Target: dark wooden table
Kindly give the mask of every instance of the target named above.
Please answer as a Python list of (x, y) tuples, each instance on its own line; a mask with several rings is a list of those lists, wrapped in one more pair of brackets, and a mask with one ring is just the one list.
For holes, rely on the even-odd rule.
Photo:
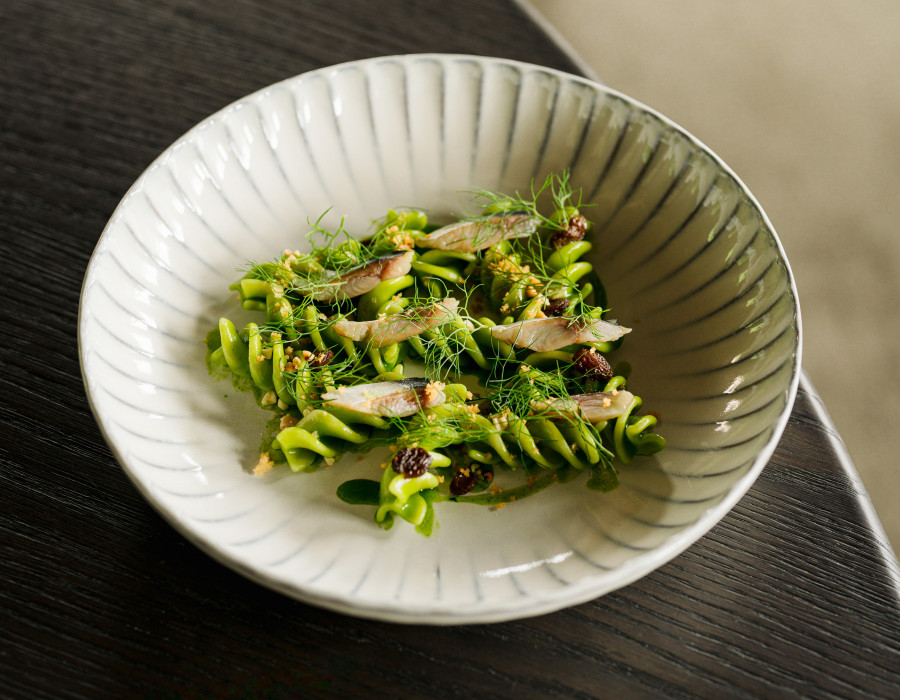
[(751, 491), (713, 531), (668, 565), (619, 592), (569, 610), (519, 622), (450, 628), (408, 627), (350, 618), (304, 605), (251, 583), (207, 557), (167, 525), (144, 501), (110, 454), (88, 408), (78, 364), (76, 329), (81, 280), (95, 243), (119, 199), (154, 156), (200, 119), (261, 86), (320, 66), (377, 55), (430, 51), (498, 55), (576, 72), (576, 66), (512, 1), (460, 0), (455, 2), (336, 0), (325, 4), (292, 0), (16, 0), (0, 4), (0, 230), (3, 434), (0, 443), (0, 696), (13, 698), (358, 696), (363, 697), (900, 697), (900, 611), (897, 563), (871, 510), (870, 502), (816, 394), (804, 380), (790, 423), (771, 462)]

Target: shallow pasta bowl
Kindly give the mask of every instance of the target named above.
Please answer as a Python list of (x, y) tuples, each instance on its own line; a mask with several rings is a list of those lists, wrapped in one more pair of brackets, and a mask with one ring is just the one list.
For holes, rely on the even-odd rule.
[[(718, 522), (751, 486), (773, 452), (790, 412), (799, 379), (800, 325), (795, 286), (783, 251), (762, 210), (733, 173), (709, 150), (666, 118), (614, 91), (565, 73), (505, 60), (449, 55), (417, 55), (366, 60), (311, 72), (261, 90), (200, 123), (163, 153), (129, 190), (103, 233), (85, 276), (79, 326), (80, 353), (87, 391), (98, 422), (116, 457), (142, 493), (179, 531), (216, 559), (267, 586), (313, 604), (356, 615), (402, 622), (445, 624), (495, 621), (539, 614), (595, 598), (643, 576), (682, 552)], [(438, 505), (439, 529), (428, 539), (401, 524), (386, 532), (375, 526), (367, 509), (344, 504), (334, 496), (338, 484), (371, 468), (383, 456), (351, 457), (312, 475), (277, 469), (262, 477), (252, 475), (265, 417), (252, 400), (206, 374), (203, 339), (219, 317), (240, 315), (238, 304), (227, 288), (248, 260), (265, 260), (300, 244), (311, 220), (333, 225), (342, 217), (360, 235), (390, 207), (408, 205), (446, 213), (463, 211), (474, 188), (513, 192), (566, 168), (583, 192), (596, 233), (593, 257), (618, 321), (634, 329), (618, 353), (634, 367), (630, 386), (661, 419), (658, 429), (669, 441), (666, 451), (621, 467), (621, 488), (602, 495), (569, 482), (500, 510), (448, 503)]]

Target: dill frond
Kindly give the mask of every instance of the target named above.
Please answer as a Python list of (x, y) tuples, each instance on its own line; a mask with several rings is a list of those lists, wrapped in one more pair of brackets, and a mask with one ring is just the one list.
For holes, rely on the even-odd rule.
[[(435, 230), (424, 211), (412, 208), (394, 209), (370, 226), (371, 233), (360, 239), (349, 232), (342, 217), (335, 228), (325, 225), (327, 211), (308, 223), (308, 252), (286, 250), (274, 260), (248, 263), (243, 278), (234, 284), (246, 308), (266, 311), (266, 321), (252, 330), (251, 353), (273, 370), (277, 405), (295, 416), (325, 407), (342, 421), (365, 423), (372, 430), (367, 445), (420, 446), (430, 450), (447, 450), (436, 468), (449, 469), (479, 463), (492, 479), (494, 466), (523, 469), (528, 477), (538, 472), (560, 478), (571, 468), (591, 471), (590, 487), (605, 490), (618, 483), (611, 452), (604, 444), (613, 427), (589, 422), (571, 395), (594, 391), (594, 386), (569, 370), (570, 348), (535, 359), (524, 350), (501, 342), (487, 330), (491, 325), (563, 314), (572, 323), (586, 323), (603, 318), (605, 301), (600, 280), (584, 257), (592, 245), (581, 237), (590, 229), (578, 210), (587, 206), (565, 170), (512, 195), (478, 189), (471, 192), (481, 211), (472, 221), (482, 222), (497, 214), (524, 214), (537, 220), (535, 234), (508, 230), (506, 238), (483, 248), (447, 250), (416, 241)], [(406, 359), (419, 361), (427, 378), (447, 383), (447, 402), (404, 417), (357, 415), (348, 406), (327, 405), (322, 396), (341, 387), (404, 379)], [(350, 273), (394, 251), (412, 251), (410, 272), (350, 300), (333, 288), (357, 277)], [(452, 316), (439, 316), (435, 306), (451, 298), (457, 302)], [(481, 235), (484, 224), (462, 227), (470, 241)], [(464, 380), (473, 385), (470, 392), (457, 383)]]

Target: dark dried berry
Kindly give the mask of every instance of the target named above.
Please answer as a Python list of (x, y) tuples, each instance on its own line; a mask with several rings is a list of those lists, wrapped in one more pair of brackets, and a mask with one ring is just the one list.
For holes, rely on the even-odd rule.
[(478, 475), (476, 469), (471, 466), (457, 468), (452, 478), (449, 489), (452, 494), (458, 496), (469, 493), (473, 488), (476, 482)]
[(568, 308), (570, 304), (569, 299), (563, 298), (551, 300), (547, 305), (544, 306), (542, 310), (545, 316), (550, 317), (557, 317), (562, 315)]
[(310, 356), (309, 361), (309, 366), (313, 368), (318, 368), (323, 367), (329, 363), (333, 359), (334, 355), (333, 351), (326, 349), (327, 350), (320, 351)]
[(393, 470), (407, 478), (412, 478), (420, 476), (426, 472), (432, 461), (431, 457), (425, 449), (418, 447), (412, 448), (401, 448), (394, 456), (392, 460), (392, 466)]
[(582, 240), (587, 232), (588, 226), (588, 221), (583, 215), (578, 215), (569, 219), (567, 228), (556, 232), (552, 235), (549, 241), (550, 247), (556, 250), (570, 243)]
[(605, 357), (592, 348), (581, 348), (573, 356), (573, 364), (575, 371), (587, 378), (607, 381), (613, 377), (613, 370)]

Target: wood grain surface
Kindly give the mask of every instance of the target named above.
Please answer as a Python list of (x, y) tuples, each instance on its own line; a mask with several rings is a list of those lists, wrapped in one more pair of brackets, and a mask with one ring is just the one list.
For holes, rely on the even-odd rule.
[(258, 586), (211, 560), (169, 527), (139, 495), (106, 447), (86, 402), (76, 347), (78, 301), (83, 273), (102, 229), (122, 195), (157, 154), (199, 120), (239, 97), (280, 79), (329, 64), (376, 55), (432, 51), (497, 55), (575, 71), (575, 66), (514, 3), (481, 0), (368, 2), (233, 1), (19, 0), (0, 4), (0, 265), (2, 435), (0, 451), (0, 698), (197, 697), (258, 698), (321, 697), (897, 697), (900, 692), (900, 571), (870, 510), (866, 495), (817, 397), (805, 381), (780, 447), (754, 488), (713, 531), (672, 562), (625, 589), (569, 610), (518, 622), (450, 628), (411, 627), (354, 619), (307, 606)]

